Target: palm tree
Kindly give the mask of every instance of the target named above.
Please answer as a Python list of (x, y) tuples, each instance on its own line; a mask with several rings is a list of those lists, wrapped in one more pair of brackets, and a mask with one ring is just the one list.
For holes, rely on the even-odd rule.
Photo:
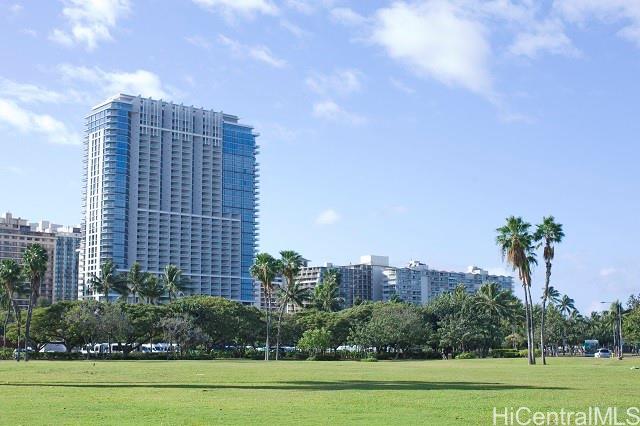
[(561, 300), (560, 293), (557, 289), (554, 288), (554, 286), (549, 286), (545, 291), (541, 298), (543, 301), (546, 300), (548, 301), (550, 305), (557, 306)]
[(127, 279), (130, 291), (133, 296), (133, 302), (137, 304), (137, 296), (140, 292), (144, 285), (148, 277), (148, 273), (142, 271), (139, 263), (135, 262), (131, 267), (127, 275)]
[(28, 346), (30, 338), (30, 330), (33, 308), (40, 294), (40, 290), (43, 278), (45, 274), (48, 264), (48, 253), (41, 244), (31, 244), (24, 250), (22, 258), (22, 268), (23, 274), (29, 283), (29, 299), (25, 329), (25, 361), (28, 361)]
[(278, 321), (278, 328), (276, 348), (276, 360), (278, 360), (278, 355), (280, 340), (280, 327), (284, 310), (282, 307), (291, 304), (297, 307), (302, 307), (305, 301), (308, 301), (310, 297), (310, 293), (308, 288), (303, 287), (300, 281), (294, 281), (290, 285), (287, 280), (286, 284), (278, 288), (276, 292), (276, 296), (280, 309)]
[(176, 298), (180, 291), (184, 290), (186, 287), (186, 278), (182, 276), (182, 270), (175, 265), (170, 264), (165, 267), (162, 279), (164, 286), (168, 292), (169, 298), (169, 302)]
[(314, 289), (313, 301), (316, 308), (323, 311), (331, 312), (339, 310), (343, 302), (343, 298), (339, 296), (340, 274), (338, 270), (334, 269), (330, 269), (326, 271), (322, 280)]
[(285, 250), (280, 252), (281, 259), (278, 262), (278, 271), (285, 279), (284, 286), (279, 288), (277, 294), (279, 302), (279, 312), (277, 326), (276, 351), (275, 357), (277, 361), (279, 358), (279, 352), (281, 332), (281, 322), (288, 303), (290, 302), (289, 297), (293, 291), (297, 291), (295, 288), (295, 279), (306, 260), (298, 253), (292, 250)]
[(127, 280), (117, 272), (116, 265), (109, 259), (102, 263), (99, 275), (93, 274), (89, 277), (89, 283), (94, 294), (104, 294), (107, 303), (110, 302), (109, 296), (111, 292), (116, 292), (120, 294), (128, 293)]
[[(559, 312), (568, 320), (571, 318), (576, 319), (579, 314), (575, 306), (575, 301), (566, 294), (559, 298), (555, 301), (555, 305)], [(563, 328), (563, 354), (567, 345), (567, 329), (566, 324)]]
[(567, 295), (565, 293), (559, 300), (556, 305), (561, 314), (567, 317), (572, 313), (576, 311), (575, 305), (575, 301)]
[(537, 248), (544, 247), (543, 252), (543, 257), (545, 261), (546, 268), (545, 283), (543, 294), (540, 327), (541, 332), (540, 336), (541, 348), (541, 353), (543, 365), (546, 365), (545, 346), (544, 338), (545, 332), (545, 319), (548, 291), (550, 283), (551, 270), (555, 252), (555, 245), (561, 242), (564, 236), (562, 224), (556, 223), (553, 216), (543, 217), (542, 223), (537, 225), (534, 235), (534, 239), (538, 244)]
[(265, 351), (265, 360), (268, 361), (270, 348), (269, 343), (271, 323), (271, 301), (273, 286), (273, 282), (278, 270), (278, 262), (274, 257), (267, 253), (261, 253), (256, 256), (254, 263), (251, 267), (250, 272), (253, 277), (260, 282), (267, 301), (267, 311), (266, 313), (267, 323)]
[(139, 293), (143, 297), (145, 298), (148, 304), (156, 304), (157, 300), (165, 294), (165, 288), (162, 281), (158, 279), (157, 275), (150, 274), (144, 282), (144, 284)]
[(535, 360), (533, 330), (533, 307), (530, 289), (531, 287), (531, 277), (532, 267), (537, 263), (533, 245), (533, 237), (530, 232), (531, 225), (519, 217), (511, 216), (506, 219), (506, 224), (496, 230), (498, 234), (496, 238), (496, 243), (501, 249), (502, 256), (512, 267), (514, 271), (517, 269), (519, 278), (522, 283), (525, 296), (525, 305), (528, 353), (528, 360), (529, 364), (535, 364)]
[(14, 299), (14, 295), (19, 290), (20, 280), (22, 274), (20, 265), (14, 259), (5, 259), (0, 262), (0, 285), (4, 290), (5, 295), (7, 299), (7, 312), (4, 325), (3, 346), (6, 346), (6, 331), (11, 312), (13, 309), (17, 324), (18, 340), (17, 344), (19, 349), (20, 345), (21, 317), (17, 304)]
[(497, 283), (493, 282), (489, 282), (483, 284), (476, 293), (475, 298), (475, 305), (488, 314), (491, 319), (496, 318), (503, 320), (508, 320), (514, 317), (514, 306), (512, 297), (510, 293), (501, 289)]

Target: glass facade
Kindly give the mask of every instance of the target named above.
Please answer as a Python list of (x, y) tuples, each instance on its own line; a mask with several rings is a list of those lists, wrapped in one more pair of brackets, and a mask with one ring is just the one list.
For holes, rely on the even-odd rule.
[(253, 300), (254, 296), (253, 280), (249, 271), (254, 259), (256, 242), (256, 198), (257, 178), (255, 157), (256, 153), (256, 139), (251, 128), (233, 123), (223, 122), (223, 177), (222, 181), (223, 187), (222, 207), (223, 215), (233, 215), (241, 218), (241, 297), (243, 301)]
[(239, 124), (237, 117), (219, 112), (147, 98), (119, 95), (94, 108), (88, 119), (85, 157), (84, 234), (82, 252), (83, 273), (79, 280), (80, 294), (99, 299), (104, 295), (95, 295), (83, 287), (89, 274), (100, 272), (100, 264), (111, 258), (118, 269), (124, 271), (137, 261), (146, 272), (160, 274), (167, 264), (176, 264), (189, 281), (184, 295), (203, 294), (223, 297), (247, 303), (254, 303), (254, 283), (249, 271), (254, 258), (257, 236), (257, 156), (256, 136), (250, 126)]

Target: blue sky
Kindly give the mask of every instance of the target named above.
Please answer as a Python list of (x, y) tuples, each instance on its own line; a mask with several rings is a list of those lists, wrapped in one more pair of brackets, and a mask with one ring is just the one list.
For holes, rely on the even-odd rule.
[[(0, 209), (35, 220), (47, 219), (66, 224), (80, 221), (81, 142), (84, 116), (95, 102), (118, 92), (157, 97), (237, 114), (261, 134), (261, 249), (272, 252), (292, 247), (316, 263), (357, 261), (361, 254), (387, 254), (397, 266), (416, 258), (436, 268), (461, 270), (473, 264), (495, 271), (506, 271), (494, 242), (495, 230), (509, 214), (520, 215), (534, 223), (551, 213), (565, 226), (566, 240), (556, 251), (552, 285), (573, 297), (582, 311), (599, 308), (598, 302), (639, 292), (639, 189), (640, 9), (638, 0), (450, 0), (349, 2), (345, 1), (199, 0), (181, 2), (109, 0), (105, 1), (1, 1), (0, 11)], [(539, 267), (533, 284), (538, 295), (544, 274)]]

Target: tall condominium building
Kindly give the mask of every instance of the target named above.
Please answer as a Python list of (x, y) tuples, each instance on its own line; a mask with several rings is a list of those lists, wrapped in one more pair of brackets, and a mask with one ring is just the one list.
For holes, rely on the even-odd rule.
[[(328, 263), (323, 266), (304, 266), (296, 278), (311, 294), (316, 286), (322, 282), (324, 276), (329, 269), (336, 269), (340, 275), (340, 296), (343, 300), (343, 307), (347, 308), (362, 301), (388, 301), (397, 299), (414, 304), (421, 305), (445, 293), (453, 291), (461, 283), (470, 294), (476, 292), (482, 284), (489, 282), (495, 282), (504, 290), (513, 292), (513, 278), (509, 276), (490, 275), (487, 271), (475, 266), (470, 266), (467, 272), (454, 272), (431, 269), (425, 264), (418, 261), (411, 261), (406, 267), (399, 267), (389, 266), (389, 258), (385, 256), (362, 256), (359, 263), (339, 266)], [(300, 308), (288, 306), (286, 311), (294, 312)], [(265, 298), (261, 295), (260, 307), (265, 308)]]
[(0, 259), (10, 258), (21, 262), (22, 254), (28, 245), (36, 243), (42, 245), (47, 252), (49, 258), (46, 272), (40, 290), (41, 298), (53, 303), (62, 300), (75, 300), (77, 296), (78, 266), (78, 252), (81, 236), (79, 227), (65, 227), (45, 221), (31, 223), (24, 219), (12, 217), (11, 213), (6, 213), (5, 217), (0, 219)]
[(174, 264), (181, 268), (189, 281), (184, 295), (201, 294), (219, 296), (246, 303), (254, 304), (254, 284), (249, 272), (255, 253), (257, 237), (258, 170), (256, 136), (252, 127), (239, 123), (238, 117), (224, 113), (157, 100), (120, 94), (94, 107), (88, 117), (85, 141), (85, 178), (83, 240), (81, 259), (82, 273), (79, 282), (80, 297), (101, 298), (105, 295), (94, 294), (87, 284), (90, 274), (100, 275), (100, 264), (111, 258), (119, 271), (125, 271), (138, 261), (144, 270), (159, 275), (167, 264)]
[(429, 294), (429, 269), (426, 265), (417, 261), (413, 261), (406, 267), (389, 267), (384, 270), (385, 280), (383, 284), (383, 301), (388, 301), (397, 298), (403, 301), (419, 305), (425, 304), (428, 300)]
[(479, 289), (482, 284), (489, 282), (495, 282), (504, 290), (513, 292), (513, 277), (509, 276), (493, 275), (489, 274), (488, 271), (482, 269), (476, 266), (469, 266), (467, 272), (459, 272), (445, 271), (429, 269), (428, 272), (429, 278), (428, 299), (434, 298), (444, 293), (453, 291), (461, 283), (469, 293), (474, 293)]

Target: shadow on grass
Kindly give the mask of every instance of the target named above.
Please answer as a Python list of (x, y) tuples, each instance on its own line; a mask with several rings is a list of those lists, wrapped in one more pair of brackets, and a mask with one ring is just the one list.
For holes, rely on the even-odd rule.
[(224, 383), (216, 384), (196, 383), (178, 384), (151, 382), (117, 383), (104, 383), (100, 382), (86, 383), (58, 382), (32, 383), (0, 383), (0, 387), (57, 387), (80, 388), (139, 388), (211, 390), (222, 389), (271, 390), (329, 391), (341, 390), (386, 391), (406, 391), (453, 390), (485, 391), (498, 390), (569, 390), (565, 387), (555, 387), (520, 385), (497, 383), (471, 382), (432, 382), (410, 381), (359, 381), (344, 380), (340, 381), (287, 381), (271, 383), (248, 383), (228, 384)]

